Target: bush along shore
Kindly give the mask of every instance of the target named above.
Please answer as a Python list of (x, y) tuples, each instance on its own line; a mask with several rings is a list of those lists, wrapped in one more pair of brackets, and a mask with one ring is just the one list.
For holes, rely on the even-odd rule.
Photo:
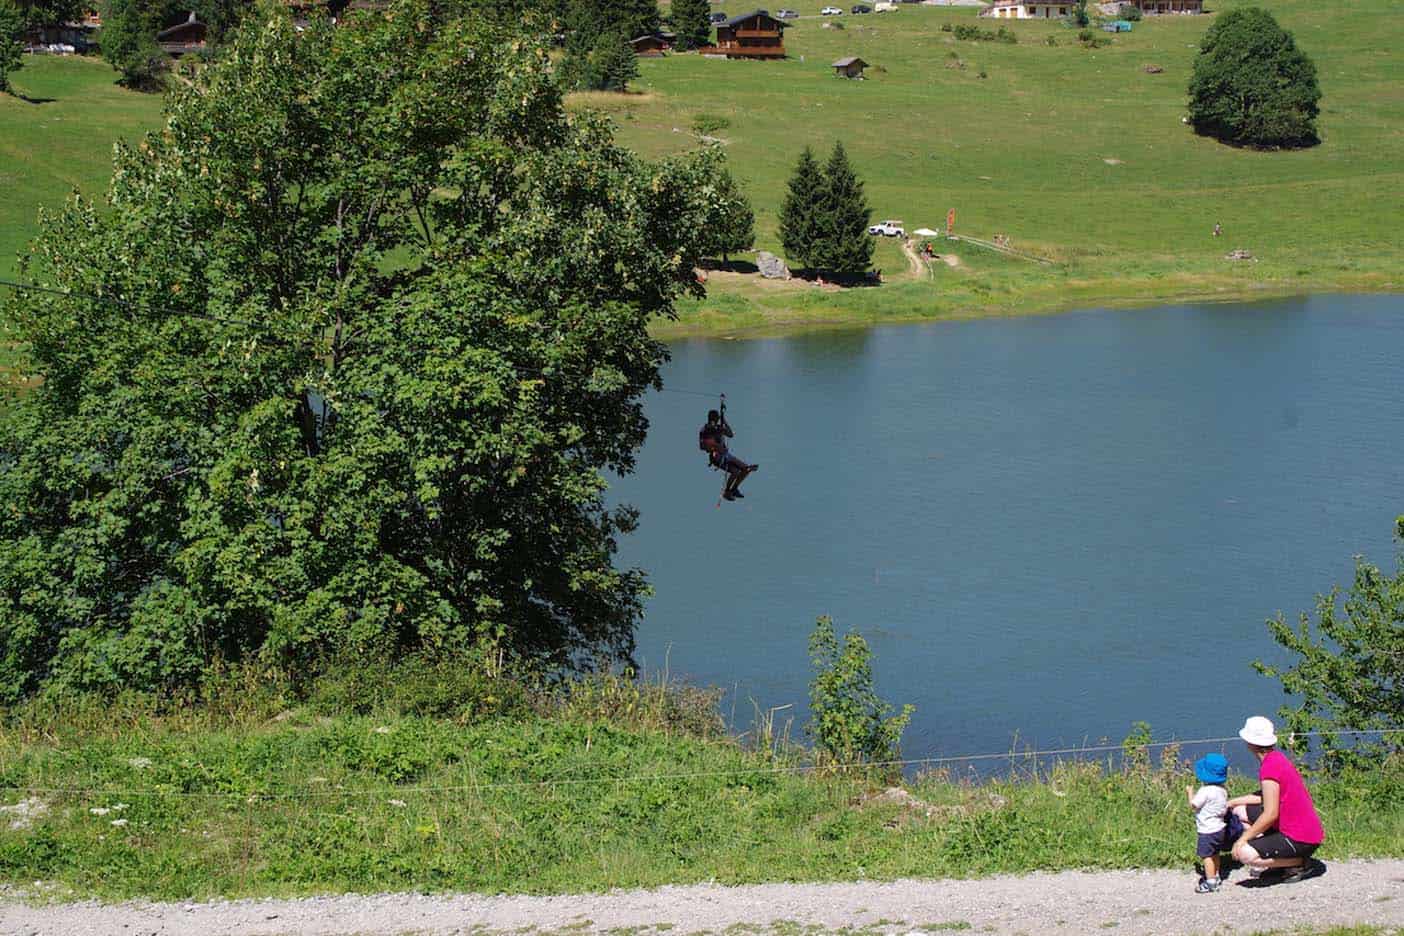
[[(410, 662), (393, 667), (343, 667), (300, 690), (253, 669), (226, 675), (180, 703), (139, 695), (34, 700), (7, 711), (0, 735), (1, 879), (35, 897), (172, 899), (405, 890), (558, 893), (715, 880), (722, 883), (964, 876), (1080, 868), (1193, 867), (1192, 821), (1182, 804), (1188, 768), (1173, 746), (1151, 755), (1133, 735), (1123, 758), (1039, 765), (1012, 755), (1006, 777), (975, 784), (937, 771), (902, 780), (885, 770), (836, 768), (821, 752), (775, 748), (763, 730), (732, 738), (723, 732), (715, 693), (618, 676), (593, 676), (546, 688), (455, 664)], [(1369, 768), (1345, 768), (1312, 788), (1330, 836), (1323, 858), (1404, 855), (1404, 761), (1396, 754)], [(1250, 790), (1253, 777), (1235, 771), (1231, 791)]]

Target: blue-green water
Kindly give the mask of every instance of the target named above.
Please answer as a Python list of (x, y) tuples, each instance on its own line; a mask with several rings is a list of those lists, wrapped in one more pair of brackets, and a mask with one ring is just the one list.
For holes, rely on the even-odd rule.
[(749, 727), (753, 708), (793, 703), (796, 729), (806, 721), (807, 634), (820, 613), (864, 634), (874, 649), (880, 692), (918, 707), (904, 749), (913, 757), (1006, 750), (1011, 742), (1049, 747), (1123, 737), (1134, 720), (1149, 720), (1157, 736), (1231, 736), (1248, 713), (1272, 713), (1284, 700), (1277, 683), (1253, 672), (1252, 659), (1281, 659), (1262, 622), (1279, 610), (1293, 616), (1334, 583), (1348, 583), (1354, 553), (1393, 568), (1392, 518), (1404, 512), (1404, 297), (1323, 297), (1247, 305), (1211, 305), (894, 327), (768, 340), (678, 342), (665, 375), (670, 388), (727, 391), (736, 453), (762, 464), (741, 501), (716, 508), (719, 480), (695, 445), (709, 400), (680, 393), (655, 394), (648, 405), (653, 426), (636, 475), (615, 485), (618, 496), (642, 509), (642, 529), (623, 543), (622, 562), (647, 568), (656, 591), (638, 636), (644, 665), (726, 688), (736, 729)]

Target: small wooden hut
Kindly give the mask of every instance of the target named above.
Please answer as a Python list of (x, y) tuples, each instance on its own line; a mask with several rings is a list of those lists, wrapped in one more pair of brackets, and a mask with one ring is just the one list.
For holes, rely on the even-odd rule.
[(857, 57), (844, 57), (832, 63), (836, 76), (851, 79), (863, 79), (863, 71), (869, 64)]
[(162, 50), (173, 57), (179, 57), (185, 54), (202, 50), (206, 46), (207, 25), (197, 19), (195, 12), (191, 11), (186, 21), (157, 32), (156, 39)]

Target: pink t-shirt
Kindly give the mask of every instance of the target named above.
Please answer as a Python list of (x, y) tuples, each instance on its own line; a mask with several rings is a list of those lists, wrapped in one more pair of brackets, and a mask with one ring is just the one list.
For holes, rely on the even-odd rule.
[(1264, 757), (1260, 767), (1259, 781), (1272, 780), (1278, 783), (1280, 791), (1278, 830), (1290, 839), (1305, 844), (1320, 844), (1324, 839), (1324, 832), (1310, 795), (1299, 773), (1287, 757), (1278, 750), (1273, 750)]

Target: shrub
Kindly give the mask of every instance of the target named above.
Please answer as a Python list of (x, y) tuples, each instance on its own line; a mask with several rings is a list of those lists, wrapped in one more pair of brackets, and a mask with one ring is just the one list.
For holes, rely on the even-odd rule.
[(730, 123), (729, 119), (718, 115), (704, 113), (696, 115), (693, 119), (691, 126), (694, 133), (700, 136), (713, 134), (729, 127)]
[(1121, 18), (1131, 22), (1140, 22), (1143, 17), (1142, 11), (1138, 6), (1123, 4), (1121, 11)]
[[(1382, 735), (1379, 741), (1339, 736), (1336, 732), (1399, 728), (1404, 722), (1404, 558), (1392, 576), (1357, 557), (1354, 580), (1342, 603), (1339, 587), (1316, 599), (1316, 622), (1303, 613), (1295, 630), (1279, 615), (1267, 623), (1274, 639), (1296, 657), (1293, 663), (1281, 667), (1255, 662), (1258, 672), (1280, 679), (1284, 691), (1297, 701), (1278, 710), (1287, 733), (1321, 732), (1317, 740), (1326, 768), (1367, 767), (1404, 750), (1404, 735)], [(1311, 739), (1304, 735), (1294, 745), (1300, 752), (1312, 749)]]
[(1292, 34), (1281, 28), (1269, 12), (1258, 8), (1240, 8), (1223, 13), (1207, 30), (1196, 59), (1188, 90), (1190, 122), (1196, 132), (1230, 144), (1272, 148), (1309, 146), (1319, 142), (1315, 126), (1321, 95), (1313, 62), (1297, 48)]
[(1050, 47), (1054, 47), (1058, 46), (1058, 42), (1055, 36), (1050, 34), (1045, 39), (1045, 44)]
[(1080, 0), (1072, 9), (1069, 15), (1069, 20), (1074, 26), (1083, 27), (1090, 25), (1091, 20), (1088, 12), (1086, 0)]
[(838, 764), (858, 764), (888, 761), (899, 758), (901, 736), (915, 709), (911, 704), (904, 705), (900, 714), (892, 715), (892, 706), (879, 698), (873, 686), (872, 655), (864, 639), (854, 631), (846, 634), (840, 647), (831, 619), (826, 616), (819, 618), (809, 640), (809, 649), (815, 673), (810, 685), (811, 721), (806, 730), (815, 741), (817, 760)]
[(941, 31), (949, 33), (953, 31), (953, 25), (948, 22), (942, 24)]

